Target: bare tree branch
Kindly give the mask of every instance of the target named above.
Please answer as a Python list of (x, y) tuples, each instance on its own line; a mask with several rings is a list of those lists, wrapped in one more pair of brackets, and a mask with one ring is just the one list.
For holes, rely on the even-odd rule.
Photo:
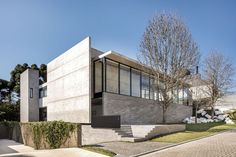
[(232, 64), (231, 61), (222, 54), (216, 50), (212, 50), (204, 61), (204, 69), (205, 67), (204, 73), (205, 79), (208, 83), (207, 88), (209, 89), (204, 92), (207, 92), (210, 98), (210, 104), (209, 104), (212, 108), (212, 114), (214, 111), (214, 106), (217, 100), (223, 96), (233, 85), (233, 77), (235, 72)]
[(138, 57), (140, 62), (150, 67), (155, 79), (158, 80), (160, 79), (158, 86), (159, 91), (163, 99), (160, 103), (162, 104), (163, 108), (163, 121), (165, 121), (165, 113), (167, 109), (173, 102), (173, 90), (177, 90), (179, 86), (180, 87), (184, 86), (184, 79), (186, 74), (186, 70), (192, 71), (198, 64), (200, 56), (197, 44), (193, 41), (192, 36), (190, 32), (185, 24), (180, 17), (172, 13), (163, 13), (156, 16), (151, 20), (146, 28), (141, 41), (140, 46), (140, 53)]

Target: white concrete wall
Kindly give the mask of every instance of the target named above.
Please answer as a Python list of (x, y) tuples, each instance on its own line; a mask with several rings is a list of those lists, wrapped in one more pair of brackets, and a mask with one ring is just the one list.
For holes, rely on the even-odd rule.
[(81, 141), (82, 145), (98, 144), (99, 143), (113, 141), (119, 141), (121, 138), (115, 131), (109, 128), (108, 129), (104, 128), (92, 128), (91, 125), (81, 125)]
[(28, 82), (28, 73), (29, 72), (25, 71), (21, 74), (20, 78), (21, 82), (20, 80), (20, 99), (21, 97), (20, 102), (20, 121), (23, 122), (28, 122), (28, 118), (29, 112), (28, 113), (29, 104), (28, 106), (29, 101), (28, 96), (29, 98), (28, 93), (29, 93)]
[(91, 73), (91, 56), (90, 52), (91, 44), (90, 38), (88, 37), (52, 61), (47, 65), (47, 109), (48, 121), (57, 120), (63, 120), (69, 122), (86, 123), (90, 123), (91, 119), (91, 98), (91, 79), (90, 81)]
[(210, 89), (207, 85), (202, 85), (200, 86), (194, 86), (190, 88), (191, 93), (192, 95), (192, 99), (195, 100), (207, 98), (211, 97), (210, 96), (209, 88)]
[[(21, 82), (20, 87), (20, 93), (21, 97), (20, 102), (20, 121), (23, 122), (38, 121), (39, 119), (39, 72), (36, 70), (28, 69), (22, 73), (20, 77)], [(34, 89), (33, 90), (33, 96), (31, 99), (30, 94), (30, 88)]]
[(221, 98), (216, 102), (215, 108), (217, 108), (223, 111), (225, 110), (236, 109), (236, 93), (231, 93), (227, 94)]

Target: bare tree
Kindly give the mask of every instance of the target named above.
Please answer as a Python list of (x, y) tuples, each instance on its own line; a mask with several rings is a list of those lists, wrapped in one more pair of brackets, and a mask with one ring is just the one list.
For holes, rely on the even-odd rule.
[(210, 103), (209, 104), (212, 110), (212, 118), (214, 114), (214, 108), (216, 101), (220, 98), (231, 88), (232, 88), (233, 82), (233, 77), (235, 72), (232, 64), (231, 61), (222, 54), (216, 50), (212, 50), (206, 58), (205, 57), (204, 64), (205, 79), (208, 83), (207, 88), (208, 88), (205, 92), (209, 95), (210, 101), (209, 99)]
[(162, 105), (163, 111), (163, 123), (167, 122), (166, 121), (165, 114), (168, 108), (173, 102), (173, 98), (174, 90), (178, 90), (178, 87), (184, 86), (184, 81), (187, 69), (191, 71), (195, 68), (199, 61), (200, 55), (197, 44), (193, 41), (192, 36), (190, 32), (185, 24), (180, 17), (172, 13), (161, 13), (153, 18), (149, 23), (146, 28), (141, 41), (140, 46), (140, 52), (138, 56), (140, 62), (145, 65), (150, 67), (152, 75), (154, 76), (154, 79), (159, 80), (157, 86), (162, 99), (161, 101), (157, 103)]

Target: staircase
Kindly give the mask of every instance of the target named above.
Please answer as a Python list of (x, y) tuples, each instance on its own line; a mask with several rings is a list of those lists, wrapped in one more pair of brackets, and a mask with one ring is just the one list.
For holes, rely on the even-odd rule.
[(132, 130), (130, 125), (123, 125), (119, 128), (112, 129), (120, 136), (122, 137), (120, 138), (129, 137), (133, 137)]
[(147, 140), (157, 136), (174, 132), (182, 131), (185, 130), (185, 125), (181, 124), (173, 124), (171, 125), (131, 125), (121, 125), (121, 127), (112, 129), (120, 138), (120, 141), (139, 142)]

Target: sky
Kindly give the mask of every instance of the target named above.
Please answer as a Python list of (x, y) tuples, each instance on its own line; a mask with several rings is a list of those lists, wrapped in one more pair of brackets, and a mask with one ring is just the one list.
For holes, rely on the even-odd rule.
[(194, 40), (198, 43), (202, 58), (204, 58), (210, 50), (215, 49), (219, 50), (232, 60), (236, 68), (236, 63), (234, 60), (236, 57), (236, 0), (137, 0), (0, 0), (0, 78), (9, 80), (11, 70), (18, 64), (28, 63), (30, 65), (35, 63), (39, 65), (42, 63), (46, 64), (88, 36), (92, 37), (92, 47), (104, 51), (114, 50), (122, 54), (135, 59), (137, 55), (141, 38), (148, 21), (155, 15), (164, 11), (174, 12), (182, 17), (192, 34)]

